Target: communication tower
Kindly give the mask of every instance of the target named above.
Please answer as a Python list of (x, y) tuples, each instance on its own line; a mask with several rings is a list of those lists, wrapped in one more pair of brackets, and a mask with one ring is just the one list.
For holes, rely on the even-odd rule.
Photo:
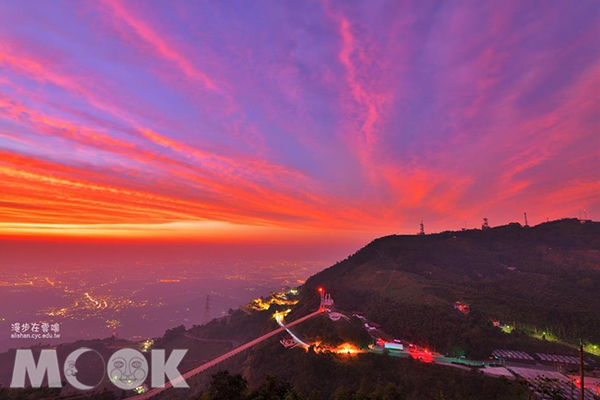
[(489, 221), (487, 217), (484, 217), (483, 219), (482, 230), (486, 230), (490, 229)]

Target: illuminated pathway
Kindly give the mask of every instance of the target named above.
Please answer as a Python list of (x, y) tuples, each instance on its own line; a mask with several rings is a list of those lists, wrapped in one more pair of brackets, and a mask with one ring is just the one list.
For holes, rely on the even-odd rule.
[(142, 400), (153, 397), (165, 391), (180, 382), (188, 379), (222, 362), (227, 359), (236, 355), (284, 331), (286, 331), (290, 328), (315, 316), (323, 314), (326, 310), (333, 302), (330, 296), (324, 294), (320, 295), (322, 299), (321, 304), (318, 310), (270, 332), (239, 347), (208, 362), (166, 383), (165, 386), (153, 389), (145, 393), (138, 396), (134, 396), (133, 399)]
[(289, 328), (289, 326), (286, 326), (283, 321), (284, 317), (287, 313), (288, 312), (279, 312), (275, 314), (275, 318), (277, 322), (280, 326), (284, 328), (297, 344), (305, 348), (305, 349), (309, 348), (309, 345), (297, 337)]

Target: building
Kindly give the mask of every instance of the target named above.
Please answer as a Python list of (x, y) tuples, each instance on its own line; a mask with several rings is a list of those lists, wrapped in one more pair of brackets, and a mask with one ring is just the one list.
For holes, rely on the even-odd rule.
[(456, 309), (462, 313), (466, 315), (470, 313), (470, 306), (467, 304), (462, 303), (458, 301), (454, 303), (454, 309)]

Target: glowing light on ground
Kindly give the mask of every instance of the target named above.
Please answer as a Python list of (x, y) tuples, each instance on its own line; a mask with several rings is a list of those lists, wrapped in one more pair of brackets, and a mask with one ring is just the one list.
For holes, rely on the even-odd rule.
[(600, 356), (600, 346), (596, 344), (587, 343), (585, 344), (584, 345), (584, 351), (588, 353), (593, 354), (597, 356)]
[(141, 343), (141, 351), (143, 352), (147, 352), (151, 349), (154, 344), (154, 341), (150, 339), (146, 340)]
[(314, 349), (316, 353), (333, 353), (341, 355), (355, 355), (361, 353), (365, 353), (365, 350), (361, 349), (355, 345), (347, 342), (335, 347), (326, 345), (319, 343), (314, 344)]
[[(291, 312), (291, 309), (286, 309), (288, 310), (277, 312), (275, 312), (273, 316), (279, 325), (283, 327), (285, 326), (284, 321), (284, 317)], [(290, 330), (286, 329), (287, 333), (291, 336), (296, 343), (306, 349), (308, 349), (309, 345), (303, 341), (298, 337)]]
[(273, 314), (273, 318), (280, 324), (284, 323), (283, 322), (284, 317), (288, 315), (291, 311), (291, 309), (286, 309), (288, 310), (276, 312)]
[(250, 307), (255, 310), (260, 311), (268, 310), (272, 305), (285, 306), (292, 306), (297, 304), (298, 300), (289, 299), (285, 292), (280, 292), (273, 294), (266, 299), (261, 297), (253, 300), (250, 304)]

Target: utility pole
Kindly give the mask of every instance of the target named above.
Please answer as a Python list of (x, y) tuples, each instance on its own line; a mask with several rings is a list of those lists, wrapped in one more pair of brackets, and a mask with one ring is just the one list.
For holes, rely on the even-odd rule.
[(527, 214), (528, 213), (524, 212), (525, 227), (529, 227), (528, 223)]
[(580, 388), (581, 392), (580, 397), (581, 400), (585, 400), (585, 396), (584, 371), (583, 350), (583, 345), (582, 341), (580, 341), (579, 350), (580, 366), (579, 364), (580, 370)]

